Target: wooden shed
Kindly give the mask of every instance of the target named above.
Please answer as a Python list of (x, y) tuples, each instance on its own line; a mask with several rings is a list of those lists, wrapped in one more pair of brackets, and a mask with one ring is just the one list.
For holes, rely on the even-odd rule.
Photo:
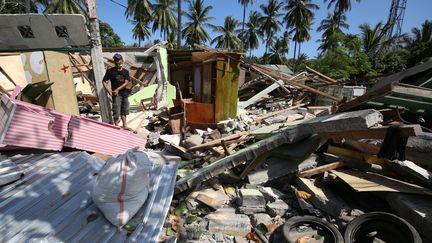
[[(238, 86), (240, 71), (240, 65), (239, 60), (242, 54), (238, 53), (203, 52), (199, 51), (191, 52), (190, 60), (178, 64), (181, 69), (182, 73), (186, 72), (190, 73), (190, 81), (179, 82), (179, 85), (185, 94), (182, 101), (185, 105), (186, 121), (191, 124), (213, 124), (229, 118), (235, 118), (237, 114), (238, 90)], [(182, 79), (182, 77), (177, 77), (171, 73), (171, 78), (172, 82), (176, 82), (177, 78)]]

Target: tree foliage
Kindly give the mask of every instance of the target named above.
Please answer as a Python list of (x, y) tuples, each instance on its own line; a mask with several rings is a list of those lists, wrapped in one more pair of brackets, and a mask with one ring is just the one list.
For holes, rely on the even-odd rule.
[(115, 33), (113, 29), (109, 24), (105, 22), (99, 21), (100, 34), (101, 38), (101, 42), (103, 47), (123, 47), (124, 45), (124, 43), (122, 42), (120, 37)]
[(213, 26), (208, 22), (214, 18), (210, 16), (210, 11), (214, 8), (211, 6), (204, 6), (204, 0), (189, 0), (188, 12), (184, 13), (186, 17), (189, 21), (185, 23), (185, 27), (182, 31), (188, 45), (192, 47), (196, 44), (201, 44), (206, 41), (210, 40), (210, 36), (208, 32), (207, 33), (207, 29)]

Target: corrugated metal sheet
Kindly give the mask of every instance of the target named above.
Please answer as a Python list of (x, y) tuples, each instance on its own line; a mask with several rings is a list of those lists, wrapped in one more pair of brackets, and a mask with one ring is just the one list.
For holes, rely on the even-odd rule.
[(136, 147), (145, 148), (146, 140), (132, 134), (128, 131), (123, 130), (118, 127), (105, 123), (98, 122), (87, 118), (73, 116), (70, 121), (69, 126), (70, 138), (66, 141), (65, 146), (90, 151), (96, 151), (100, 153), (112, 155), (126, 152), (130, 148)]
[[(61, 150), (64, 146), (88, 151), (114, 155), (126, 152), (129, 149), (136, 147), (144, 148), (146, 143), (146, 139), (141, 138), (128, 131), (121, 130), (119, 127), (78, 116), (72, 116), (47, 108), (31, 104), (17, 100), (10, 100), (4, 93), (2, 99), (2, 104), (8, 104), (8, 106), (2, 105), (0, 112), (5, 114), (1, 121), (4, 125), (10, 119), (9, 126), (2, 129), (0, 135), (4, 134), (4, 139), (0, 140), (0, 144), (11, 146), (23, 147), (57, 151)], [(14, 112), (10, 112), (9, 106), (14, 107)]]
[(151, 172), (151, 185), (149, 196), (146, 202), (134, 218), (138, 220), (135, 230), (130, 233), (124, 230), (119, 231), (104, 218), (91, 199), (92, 182), (96, 174), (103, 165), (103, 161), (84, 152), (73, 152), (69, 153), (58, 153), (10, 157), (24, 170), (25, 176), (21, 180), (0, 188), (0, 242), (27, 242), (32, 241), (55, 242), (122, 242), (126, 241), (149, 242), (156, 242), (168, 211), (172, 198), (177, 168), (177, 164), (159, 165), (154, 165)]

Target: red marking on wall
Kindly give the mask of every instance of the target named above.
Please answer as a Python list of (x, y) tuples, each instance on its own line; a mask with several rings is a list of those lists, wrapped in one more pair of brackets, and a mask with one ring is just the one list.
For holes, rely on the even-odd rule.
[(68, 71), (69, 67), (69, 66), (63, 64), (63, 67), (59, 70), (61, 70), (65, 73)]

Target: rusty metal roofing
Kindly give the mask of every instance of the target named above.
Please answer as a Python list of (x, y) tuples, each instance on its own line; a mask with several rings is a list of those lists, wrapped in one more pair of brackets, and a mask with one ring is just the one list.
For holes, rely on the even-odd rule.
[(23, 155), (16, 155), (9, 158), (20, 166), (24, 171), (24, 178), (0, 188), (0, 242), (27, 242), (32, 241), (55, 242), (122, 242), (126, 241), (147, 242), (157, 242), (158, 238), (170, 205), (173, 193), (177, 164), (154, 165), (151, 172), (151, 180), (148, 199), (134, 218), (134, 228), (130, 233), (123, 229), (119, 231), (107, 221), (92, 201), (91, 196), (92, 182), (98, 172), (105, 162), (84, 152), (64, 152), (62, 153), (54, 153)]

